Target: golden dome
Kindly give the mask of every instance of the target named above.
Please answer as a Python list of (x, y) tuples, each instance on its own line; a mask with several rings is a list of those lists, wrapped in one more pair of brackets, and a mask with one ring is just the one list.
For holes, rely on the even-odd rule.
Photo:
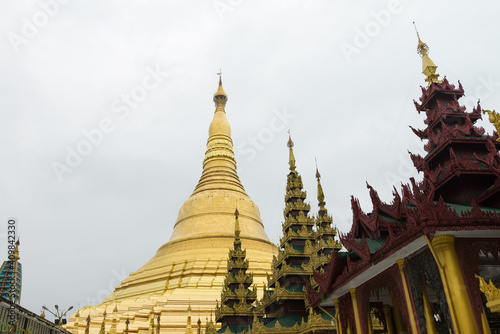
[(101, 314), (106, 309), (118, 303), (119, 314), (132, 316), (130, 328), (134, 328), (134, 321), (137, 321), (137, 328), (141, 327), (141, 322), (147, 312), (154, 309), (161, 313), (162, 330), (165, 325), (169, 333), (184, 333), (187, 314), (186, 310), (189, 304), (202, 316), (207, 316), (215, 308), (215, 302), (220, 296), (227, 270), (228, 249), (233, 246), (234, 234), (234, 214), (236, 207), (239, 212), (242, 248), (246, 249), (250, 265), (249, 271), (254, 274), (254, 281), (258, 286), (262, 286), (270, 272), (273, 255), (277, 254), (277, 246), (270, 242), (264, 230), (259, 210), (255, 204), (246, 193), (237, 174), (230, 127), (225, 112), (227, 97), (219, 80), (219, 88), (214, 97), (216, 108), (209, 130), (209, 136), (200, 179), (192, 194), (181, 207), (170, 240), (158, 249), (156, 255), (137, 271), (130, 274), (100, 306), (86, 308), (79, 313)]

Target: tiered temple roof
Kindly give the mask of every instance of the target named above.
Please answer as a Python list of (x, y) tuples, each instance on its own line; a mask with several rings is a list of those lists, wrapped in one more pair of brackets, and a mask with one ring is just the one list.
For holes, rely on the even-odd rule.
[(306, 201), (306, 193), (303, 189), (302, 179), (296, 168), (292, 141), (290, 137), (288, 142), (289, 152), (289, 171), (286, 188), (283, 230), (283, 236), (280, 240), (280, 252), (273, 260), (272, 276), (267, 277), (269, 289), (264, 291), (262, 302), (266, 317), (261, 319), (255, 317), (252, 329), (254, 333), (278, 332), (283, 333), (308, 333), (313, 332), (320, 333), (331, 328), (332, 317), (327, 314), (317, 314), (309, 307), (305, 294), (306, 283), (310, 280), (314, 268), (321, 269), (333, 250), (339, 248), (338, 242), (334, 241), (336, 230), (331, 226), (332, 220), (325, 207), (324, 196), (318, 174), (318, 197), (320, 210), (316, 219), (309, 217), (310, 206)]
[(221, 300), (220, 307), (217, 301), (216, 316), (216, 321), (221, 323), (221, 329), (218, 330), (219, 333), (239, 333), (244, 330), (248, 330), (253, 321), (253, 317), (257, 314), (262, 315), (253, 304), (254, 304), (257, 298), (257, 291), (255, 285), (250, 291), (250, 287), (253, 283), (253, 274), (246, 274), (249, 264), (246, 258), (246, 250), (242, 249), (240, 234), (241, 233), (238, 215), (240, 215), (236, 208), (235, 215), (235, 236), (233, 249), (230, 249), (227, 264), (227, 268), (228, 272), (225, 281), (224, 287), (221, 294)]

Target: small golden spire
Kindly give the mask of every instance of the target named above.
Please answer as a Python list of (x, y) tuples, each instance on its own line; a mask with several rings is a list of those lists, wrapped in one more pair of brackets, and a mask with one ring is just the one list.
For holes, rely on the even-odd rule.
[(46, 317), (45, 312), (45, 310), (42, 310), (42, 312), (40, 316), (41, 318), (45, 318)]
[(129, 334), (129, 324), (130, 322), (128, 316), (126, 322), (125, 334)]
[(290, 171), (295, 171), (296, 166), (295, 165), (296, 160), (295, 159), (293, 151), (293, 148), (294, 144), (291, 138), (290, 130), (288, 130), (289, 138), (287, 145), (289, 149), (289, 161)]
[(234, 245), (236, 250), (237, 245), (239, 245), (241, 244), (240, 235), (241, 231), (240, 229), (239, 218), (238, 220), (239, 214), (238, 210), (236, 207), (235, 214), (235, 238)]
[(19, 252), (20, 239), (18, 239), (15, 244), (16, 245), (13, 256), (14, 257), (14, 261), (18, 261), (20, 259)]
[(426, 77), (425, 81), (428, 83), (427, 88), (433, 83), (438, 83), (442, 81), (438, 79), (440, 74), (436, 73), (437, 67), (428, 55), (429, 48), (426, 43), (423, 42), (420, 38), (418, 31), (416, 27), (415, 22), (413, 22), (418, 38), (418, 42), (417, 51), (420, 55), (422, 59), (422, 72)]
[(100, 330), (99, 334), (106, 334), (105, 331), (105, 327), (106, 315), (107, 317), (106, 309), (103, 314), (103, 321), (102, 321)]
[(316, 162), (316, 176), (318, 185), (317, 186), (317, 193), (318, 205), (320, 209), (320, 210), (325, 208), (324, 195), (320, 180), (321, 176), (319, 172), (317, 164), (317, 160), (315, 158)]
[(227, 101), (227, 95), (224, 91), (222, 87), (222, 72), (221, 70), (216, 74), (219, 75), (219, 84), (217, 92), (214, 95), (214, 101), (216, 106), (220, 105), (219, 104), (225, 105)]
[(193, 334), (191, 322), (191, 309), (190, 302), (189, 300), (188, 309), (187, 324), (185, 334)]
[[(86, 319), (86, 323), (85, 334), (89, 334), (90, 328), (90, 323), (91, 319), (90, 316), (90, 312), (89, 310), (89, 314), (87, 318)], [(128, 334), (128, 332), (126, 333)]]

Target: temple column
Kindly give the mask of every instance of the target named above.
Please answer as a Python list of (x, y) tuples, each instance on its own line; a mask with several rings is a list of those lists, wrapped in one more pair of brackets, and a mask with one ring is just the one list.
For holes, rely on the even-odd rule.
[(367, 322), (368, 328), (368, 334), (374, 334), (372, 320), (371, 315), (371, 311), (370, 307), (368, 307), (369, 309), (367, 313), (367, 320), (368, 324)]
[(442, 283), (448, 285), (449, 297), (448, 303), (455, 309), (451, 311), (456, 315), (456, 321), (458, 328), (454, 328), (456, 333), (461, 333), (474, 334), (479, 332), (466, 287), (458, 260), (454, 245), (455, 235), (440, 235), (434, 237), (432, 241), (432, 245), (440, 264), (444, 271), (444, 279), (447, 281)]
[(486, 312), (483, 307), (483, 312), (481, 313), (481, 317), (483, 332), (483, 334), (491, 334), (491, 332), (487, 317), (486, 316)]
[(427, 333), (430, 334), (437, 334), (437, 331), (435, 327), (435, 322), (433, 314), (431, 310), (429, 299), (427, 294), (425, 282), (422, 283), (423, 298), (424, 310), (426, 325)]
[(340, 320), (340, 312), (339, 301), (338, 299), (334, 299), (335, 311), (335, 320), (337, 332), (338, 334), (342, 334), (342, 328)]
[(403, 334), (408, 332), (407, 327), (403, 319), (401, 312), (397, 303), (394, 298), (392, 298), (393, 304), (393, 309), (392, 307), (395, 329), (395, 333), (398, 334)]
[(350, 319), (348, 317), (347, 322), (347, 330), (346, 328), (347, 334), (353, 334), (351, 323)]
[(387, 330), (387, 334), (395, 334), (391, 312), (391, 307), (388, 305), (383, 305), (383, 311), (385, 319)]
[(362, 334), (361, 329), (361, 322), (358, 305), (357, 306), (356, 294), (356, 290), (357, 289), (353, 288), (349, 290), (351, 295), (355, 320), (356, 333), (358, 334)]
[(413, 334), (418, 334), (418, 332), (412, 305), (412, 301), (410, 295), (410, 294), (406, 280), (406, 275), (404, 270), (405, 262), (404, 258), (403, 258), (396, 261), (398, 265), (403, 285), (404, 292), (407, 306), (411, 329)]

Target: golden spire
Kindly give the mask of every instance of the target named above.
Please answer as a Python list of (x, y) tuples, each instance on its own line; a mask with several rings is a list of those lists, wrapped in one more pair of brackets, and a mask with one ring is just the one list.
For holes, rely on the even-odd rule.
[(20, 240), (18, 239), (15, 244), (16, 245), (13, 256), (14, 257), (14, 261), (18, 261), (20, 258), (19, 254), (19, 250)]
[(201, 191), (207, 190), (220, 189), (235, 190), (241, 193), (246, 194), (237, 175), (236, 168), (236, 162), (233, 149), (233, 143), (231, 137), (231, 129), (226, 116), (225, 107), (227, 96), (222, 88), (222, 82), (220, 78), (218, 91), (214, 95), (214, 100), (216, 107), (212, 121), (209, 127), (209, 137), (207, 143), (207, 148), (203, 162), (203, 172), (199, 182), (195, 189), (194, 194)]
[(290, 171), (295, 171), (296, 166), (295, 165), (296, 160), (295, 159), (293, 151), (293, 148), (294, 144), (291, 138), (290, 130), (288, 130), (289, 138), (287, 145), (289, 148), (289, 163)]
[(325, 209), (324, 195), (320, 180), (321, 176), (318, 170), (317, 161), (316, 162), (316, 176), (318, 185), (317, 186), (317, 193), (318, 205), (320, 209)]
[(45, 312), (45, 310), (42, 310), (42, 312), (40, 316), (41, 318), (45, 318), (46, 317)]
[(79, 316), (80, 318), (79, 309), (75, 315), (75, 321), (73, 327), (73, 334), (78, 334), (79, 332)]
[(240, 229), (239, 218), (238, 220), (239, 213), (237, 209), (236, 208), (234, 215), (235, 213), (235, 239), (234, 244), (236, 249), (236, 246), (241, 244), (240, 235), (241, 231)]
[(422, 59), (422, 72), (426, 77), (425, 81), (428, 83), (427, 88), (433, 83), (438, 83), (442, 81), (438, 79), (439, 75), (440, 74), (436, 73), (437, 67), (427, 54), (429, 49), (426, 43), (421, 40), (415, 24), (415, 22), (413, 22), (418, 38), (418, 42), (417, 51), (420, 55)]
[(106, 314), (107, 316), (106, 309), (103, 314), (103, 321), (102, 321), (100, 330), (99, 334), (106, 334), (105, 331), (105, 326)]
[(154, 334), (154, 314), (151, 314), (150, 324), (150, 328), (149, 332), (150, 334)]
[(219, 72), (219, 84), (218, 89), (213, 98), (216, 108), (213, 120), (209, 128), (209, 136), (218, 135), (225, 135), (229, 137), (231, 136), (231, 130), (229, 124), (225, 115), (225, 106), (228, 98), (222, 87), (221, 72)]
[(91, 320), (90, 315), (90, 311), (89, 314), (86, 320), (86, 323), (85, 334), (89, 334), (90, 328), (90, 322)]
[(117, 334), (117, 314), (118, 310), (117, 308), (117, 304), (115, 304), (115, 307), (113, 311), (113, 317), (111, 327), (109, 333), (110, 334)]
[(185, 333), (188, 334), (193, 334), (191, 323), (191, 307), (189, 302), (188, 307), (188, 309), (187, 324)]

